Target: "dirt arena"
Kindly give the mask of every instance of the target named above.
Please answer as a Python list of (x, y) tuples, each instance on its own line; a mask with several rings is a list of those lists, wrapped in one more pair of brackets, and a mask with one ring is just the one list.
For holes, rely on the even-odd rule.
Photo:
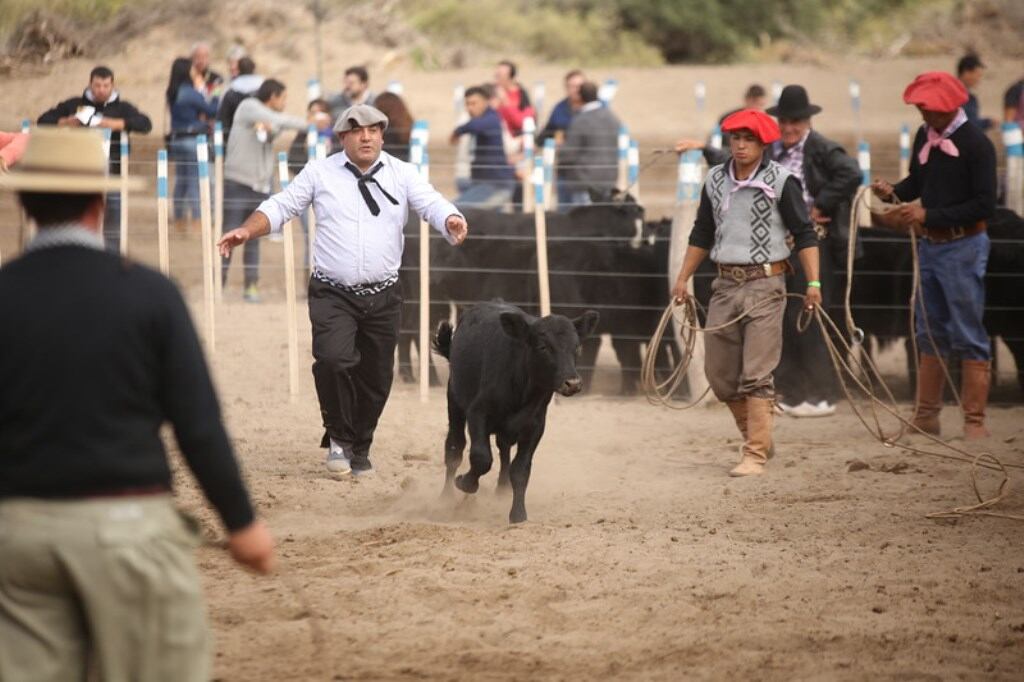
[[(935, 522), (924, 515), (973, 501), (968, 467), (883, 448), (869, 439), (845, 405), (832, 420), (778, 420), (778, 455), (763, 478), (738, 480), (726, 477), (739, 444), (727, 410), (715, 405), (681, 413), (650, 407), (644, 400), (591, 395), (558, 401), (551, 409), (548, 431), (537, 453), (527, 500), (530, 521), (517, 527), (506, 524), (510, 501), (493, 493), (493, 471), (476, 496), (441, 497), (445, 408), (441, 388), (423, 406), (414, 387), (398, 384), (381, 423), (374, 452), (377, 473), (371, 479), (334, 478), (323, 470), (315, 396), (305, 366), (308, 331), (300, 333), (304, 367), (300, 399), (288, 403), (281, 304), (228, 304), (221, 308), (215, 371), (229, 427), (258, 505), (279, 540), (280, 568), (276, 577), (258, 578), (240, 572), (222, 551), (209, 547), (199, 553), (216, 641), (216, 680), (562, 679), (1018, 679), (1024, 662), (1024, 557), (1020, 550), (1021, 523), (989, 517)], [(1024, 437), (1019, 408), (993, 408), (991, 450), (1006, 462), (1024, 464)], [(186, 475), (177, 486), (183, 504), (213, 532), (217, 526)], [(1024, 496), (1017, 485), (1000, 509), (1024, 515)], [(611, 369), (594, 378), (598, 388), (616, 383)], [(944, 427), (951, 433), (959, 431), (953, 410), (946, 410)], [(871, 468), (850, 473), (853, 459)], [(988, 490), (998, 478), (981, 477)]]
[[(717, 404), (680, 413), (650, 406), (643, 398), (608, 397), (617, 380), (607, 353), (590, 395), (557, 401), (536, 456), (527, 501), (530, 521), (514, 528), (506, 523), (511, 500), (494, 495), (494, 471), (475, 496), (440, 497), (446, 420), (442, 388), (421, 405), (416, 388), (398, 383), (381, 422), (373, 456), (377, 472), (370, 479), (333, 478), (323, 470), (318, 411), (309, 370), (309, 331), (303, 298), (299, 307), (300, 397), (288, 402), (284, 321), (279, 246), (264, 244), (264, 304), (241, 303), (237, 268), (218, 313), (217, 348), (212, 360), (225, 416), (257, 504), (278, 539), (278, 575), (261, 579), (242, 572), (213, 543), (221, 533), (189, 475), (179, 469), (177, 489), (182, 505), (201, 518), (212, 543), (198, 551), (216, 643), (215, 679), (252, 682), (289, 680), (886, 679), (890, 680), (1021, 679), (1024, 668), (1024, 523), (994, 517), (931, 521), (924, 515), (975, 502), (969, 466), (884, 448), (868, 436), (845, 403), (833, 419), (777, 421), (778, 455), (760, 479), (729, 479), (740, 441), (726, 409)], [(729, 108), (750, 81), (803, 82), (825, 110), (815, 126), (849, 144), (858, 128), (877, 141), (875, 168), (892, 178), (899, 124), (917, 119), (898, 99), (904, 84), (920, 70), (952, 67), (953, 57), (804, 66), (776, 65), (600, 70), (621, 81), (619, 113), (640, 137), (645, 155), (682, 135), (703, 133), (713, 113)], [(399, 77), (416, 114), (431, 119), (437, 147), (432, 174), (446, 192), (451, 185), (451, 150), (442, 143), (452, 121), (451, 86), (487, 78), (490, 67), (426, 74), (370, 61), (378, 86)], [(109, 59), (127, 98), (150, 110), (157, 128), (168, 63), (191, 42), (169, 31)], [(0, 103), (0, 122), (8, 129), (83, 88), (92, 60), (74, 60), (45, 77), (19, 76), (5, 82), (19, 96)], [(283, 74), (294, 91), (291, 112), (299, 113), (311, 48), (282, 31), (257, 58), (270, 75)], [(992, 407), (990, 450), (1003, 461), (1024, 466), (1024, 407)], [(675, 161), (667, 157), (641, 177), (651, 218), (670, 213), (675, 190)], [(196, 238), (173, 235), (171, 268), (201, 316)], [(154, 202), (140, 199), (133, 205), (133, 256), (155, 263)], [(987, 115), (997, 115), (1002, 88), (1019, 75), (1019, 64), (994, 61), (980, 95)], [(0, 245), (5, 261), (19, 250), (18, 222), (8, 196), (0, 198)], [(369, 46), (330, 41), (327, 60), (344, 64), (375, 58)], [(1017, 469), (1001, 511), (1024, 516), (1024, 475)], [(139, 145), (133, 171), (152, 177), (158, 133)], [(846, 93), (848, 77), (862, 80), (864, 120), (853, 121)], [(534, 66), (525, 79), (545, 78), (553, 105), (563, 66)], [(697, 117), (691, 97), (697, 80), (709, 83), (708, 112)], [(960, 433), (955, 412), (947, 407), (943, 426), (950, 435)], [(980, 484), (990, 493), (1000, 478), (985, 473)], [(869, 466), (850, 472), (853, 459)]]

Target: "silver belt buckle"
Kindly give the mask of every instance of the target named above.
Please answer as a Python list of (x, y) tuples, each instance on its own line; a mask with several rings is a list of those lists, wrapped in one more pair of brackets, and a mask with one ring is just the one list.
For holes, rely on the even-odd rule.
[(964, 237), (966, 233), (966, 228), (960, 226), (956, 226), (951, 232), (950, 241), (960, 239)]
[(761, 266), (763, 267), (764, 274), (766, 278), (771, 276), (771, 263), (765, 263)]
[(740, 283), (744, 282), (748, 279), (748, 275), (745, 269), (739, 266), (735, 266), (729, 270), (729, 274), (735, 281)]

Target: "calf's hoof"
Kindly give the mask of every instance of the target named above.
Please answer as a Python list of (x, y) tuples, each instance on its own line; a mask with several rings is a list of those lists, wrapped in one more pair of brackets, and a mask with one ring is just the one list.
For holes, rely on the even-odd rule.
[(514, 509), (510, 512), (509, 519), (510, 524), (515, 524), (522, 523), (527, 521), (527, 514), (525, 509), (521, 510)]
[(455, 478), (455, 486), (464, 493), (473, 494), (477, 492), (479, 487), (479, 480), (470, 480), (464, 475), (460, 475)]

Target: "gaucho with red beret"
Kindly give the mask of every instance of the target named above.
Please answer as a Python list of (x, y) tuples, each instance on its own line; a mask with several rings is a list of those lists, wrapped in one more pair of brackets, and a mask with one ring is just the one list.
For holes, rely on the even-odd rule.
[(940, 358), (956, 355), (962, 359), (961, 400), (965, 417), (964, 436), (970, 440), (989, 436), (985, 421), (991, 369), (989, 339), (983, 323), (984, 305), (984, 280), (990, 244), (986, 231), (986, 220), (994, 213), (996, 200), (996, 161), (994, 147), (983, 131), (970, 121), (962, 108), (969, 96), (961, 81), (946, 72), (929, 72), (920, 75), (904, 90), (904, 101), (919, 108), (923, 121), (914, 142), (909, 175), (894, 186), (883, 180), (873, 182), (873, 191), (882, 199), (903, 204), (893, 211), (888, 226), (920, 236), (918, 250), (922, 285), (917, 302), (915, 333), (921, 356), (915, 404), (914, 426), (935, 436), (940, 433), (939, 413), (942, 407), (945, 372)]
[[(688, 298), (687, 284), (700, 263), (709, 255), (719, 268), (706, 325), (723, 329), (706, 334), (705, 371), (714, 394), (729, 406), (744, 441), (741, 460), (730, 472), (734, 477), (761, 474), (768, 459), (774, 452), (772, 433), (774, 389), (773, 373), (781, 358), (786, 287), (784, 277), (792, 250), (796, 250), (809, 281), (804, 303), (810, 308), (821, 302), (817, 237), (810, 220), (801, 184), (791, 172), (768, 158), (765, 147), (781, 137), (779, 127), (771, 117), (759, 110), (745, 109), (726, 117), (721, 129), (729, 134), (731, 159), (710, 169), (703, 188), (686, 255), (673, 292), (677, 301)], [(793, 249), (786, 240), (792, 234)]]

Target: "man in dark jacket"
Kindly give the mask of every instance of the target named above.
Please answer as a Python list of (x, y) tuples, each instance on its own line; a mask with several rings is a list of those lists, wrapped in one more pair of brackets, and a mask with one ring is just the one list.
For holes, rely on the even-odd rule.
[[(811, 129), (811, 117), (821, 111), (821, 107), (810, 103), (806, 90), (797, 84), (783, 88), (778, 104), (766, 110), (778, 119), (782, 138), (771, 146), (770, 156), (800, 180), (809, 214), (816, 227), (822, 252), (819, 275), (824, 306), (827, 310), (836, 298), (838, 279), (835, 273), (845, 267), (848, 249), (850, 202), (862, 178), (857, 162), (837, 143)], [(783, 356), (776, 374), (781, 407), (794, 417), (826, 416), (834, 413), (838, 392), (831, 363), (819, 328), (815, 326), (800, 334), (796, 328), (800, 310), (800, 302), (790, 298), (785, 315)], [(787, 276), (787, 291), (800, 293), (806, 292), (807, 280), (798, 263), (794, 263), (794, 272)]]
[[(97, 66), (90, 73), (89, 85), (81, 96), (71, 98), (61, 102), (40, 116), (36, 123), (70, 127), (85, 127), (106, 128), (111, 130), (109, 154), (109, 171), (111, 175), (119, 175), (121, 158), (120, 143), (122, 133), (149, 133), (152, 128), (151, 120), (128, 101), (121, 99), (120, 94), (114, 87), (114, 73), (106, 66)], [(117, 253), (120, 247), (120, 191), (107, 192), (103, 232), (106, 248)]]
[[(782, 138), (766, 149), (766, 155), (789, 170), (802, 184), (805, 202), (819, 237), (821, 289), (824, 309), (828, 310), (835, 300), (838, 281), (835, 273), (845, 268), (848, 250), (850, 204), (861, 179), (858, 163), (839, 144), (814, 131), (811, 126), (811, 117), (821, 111), (821, 107), (810, 103), (806, 90), (797, 84), (783, 88), (777, 105), (766, 110), (778, 119)], [(781, 408), (792, 416), (811, 417), (832, 415), (835, 410), (834, 402), (838, 397), (833, 370), (819, 329), (814, 327), (801, 334), (796, 330), (796, 320), (800, 313), (799, 302), (791, 299), (785, 317), (783, 357), (775, 374)], [(697, 141), (684, 140), (677, 144), (677, 150), (701, 149), (709, 166), (724, 163), (729, 157), (728, 151), (716, 149)], [(806, 290), (806, 279), (796, 263), (795, 271), (787, 276), (787, 291), (801, 293)]]
[(236, 561), (262, 574), (273, 568), (273, 543), (264, 523), (256, 517), (220, 415), (218, 402), (186, 304), (174, 284), (159, 273), (104, 251), (99, 234), (105, 193), (119, 182), (107, 176), (101, 137), (96, 131), (39, 128), (33, 135), (17, 169), (0, 177), (0, 189), (17, 191), (20, 205), (40, 229), (23, 254), (0, 269), (0, 437), (0, 680), (82, 680), (96, 676), (106, 680), (209, 680), (211, 659), (201, 587), (193, 551), (199, 540), (196, 523), (177, 511), (171, 492), (172, 474), (160, 430), (169, 421), (185, 462), (227, 529), (227, 547)]
[(455, 146), (462, 135), (472, 135), (474, 142), (474, 150), (471, 168), (471, 182), (455, 200), (455, 205), (477, 208), (502, 208), (513, 196), (517, 182), (514, 169), (509, 163), (504, 150), (502, 119), (495, 109), (489, 105), (490, 96), (483, 86), (474, 86), (465, 91), (465, 104), (470, 120), (455, 129), (449, 141)]
[(590, 204), (592, 194), (603, 196), (609, 195), (614, 188), (617, 179), (618, 157), (617, 144), (621, 123), (608, 106), (604, 106), (598, 99), (598, 88), (594, 82), (586, 82), (579, 87), (582, 106), (571, 122), (558, 157), (558, 183), (567, 185), (572, 205)]
[(256, 65), (251, 58), (244, 56), (237, 61), (238, 75), (232, 79), (225, 93), (221, 99), (216, 118), (222, 124), (224, 137), (224, 149), (228, 148), (229, 137), (234, 120), (234, 116), (239, 104), (246, 98), (254, 96), (264, 81), (263, 77), (255, 74)]

